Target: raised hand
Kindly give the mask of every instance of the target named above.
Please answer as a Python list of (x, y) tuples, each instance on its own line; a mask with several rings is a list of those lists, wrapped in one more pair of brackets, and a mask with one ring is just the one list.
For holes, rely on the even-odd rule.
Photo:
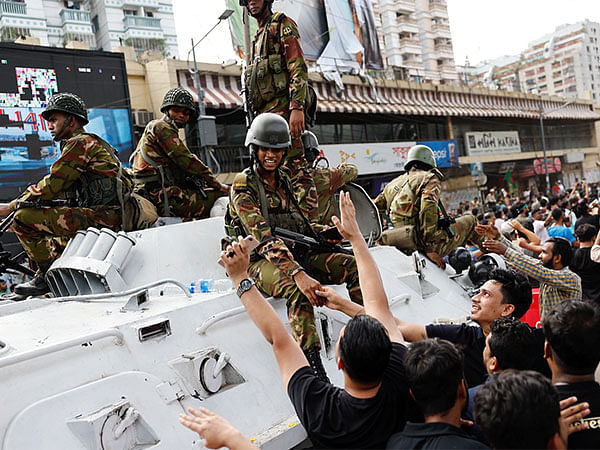
[(358, 226), (356, 219), (356, 213), (355, 208), (351, 200), (349, 192), (341, 192), (339, 199), (340, 218), (333, 216), (332, 221), (344, 238), (351, 242), (356, 239), (362, 239), (362, 234)]

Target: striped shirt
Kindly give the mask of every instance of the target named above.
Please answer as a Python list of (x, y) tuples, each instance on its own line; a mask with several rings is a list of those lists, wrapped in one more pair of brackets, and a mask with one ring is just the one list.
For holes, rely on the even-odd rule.
[(501, 235), (499, 240), (508, 246), (504, 256), (513, 266), (521, 272), (539, 281), (540, 285), (539, 304), (540, 314), (540, 318), (543, 322), (545, 315), (559, 303), (566, 300), (582, 300), (581, 278), (566, 267), (560, 270), (551, 269), (544, 267), (540, 260), (525, 255), (516, 249), (508, 239)]

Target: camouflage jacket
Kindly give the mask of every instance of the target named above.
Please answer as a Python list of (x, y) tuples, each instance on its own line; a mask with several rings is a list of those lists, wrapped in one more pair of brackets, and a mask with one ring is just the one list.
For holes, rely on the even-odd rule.
[(341, 187), (347, 183), (353, 181), (358, 175), (358, 168), (352, 164), (342, 164), (334, 168), (317, 168), (311, 169), (311, 174), (317, 191), (318, 199), (318, 206), (319, 218), (318, 222), (322, 224), (330, 224), (331, 218), (334, 214), (334, 206), (333, 201), (335, 192)]
[(293, 255), (282, 240), (273, 236), (270, 225), (265, 218), (262, 212), (259, 190), (255, 183), (262, 183), (270, 212), (283, 213), (296, 210), (284, 187), (283, 182), (290, 182), (287, 176), (283, 171), (278, 171), (278, 184), (275, 190), (255, 171), (251, 172), (249, 168), (235, 176), (231, 190), (229, 208), (229, 214), (234, 221), (238, 218), (246, 231), (257, 239), (260, 244), (257, 250), (258, 255), (266, 259), (284, 272), (290, 279), (303, 268), (295, 261)]
[(61, 155), (52, 165), (49, 173), (35, 185), (28, 186), (27, 191), (18, 199), (23, 201), (50, 200), (64, 197), (66, 193), (74, 187), (77, 182), (83, 182), (86, 175), (100, 178), (104, 177), (115, 178), (119, 175), (119, 165), (105, 147), (94, 137), (85, 133), (85, 129), (81, 128), (74, 132), (72, 137), (67, 140), (61, 142)]
[[(418, 227), (420, 239), (427, 245), (433, 238), (438, 229), (438, 202), (440, 197), (442, 174), (436, 169), (425, 171), (413, 168), (408, 172), (399, 176), (386, 185), (382, 193), (376, 198), (375, 203), (380, 213), (388, 213), (394, 226), (401, 225), (413, 225)], [(420, 192), (420, 198), (416, 196)]]
[(289, 120), (289, 111), (293, 109), (303, 110), (305, 101), (308, 79), (308, 71), (300, 40), (300, 36), (297, 25), (292, 19), (281, 13), (275, 13), (276, 17), (272, 20), (267, 20), (265, 24), (270, 23), (267, 31), (264, 25), (258, 29), (251, 46), (251, 60), (254, 60), (256, 56), (261, 54), (261, 45), (264, 33), (268, 32), (266, 43), (267, 47), (267, 55), (280, 54), (284, 57), (286, 66), (289, 76), (289, 95), (276, 98), (262, 107), (260, 111), (254, 111), (256, 114), (270, 112), (281, 115)]
[(220, 188), (220, 184), (216, 178), (197, 156), (191, 153), (179, 136), (179, 130), (175, 125), (166, 121), (164, 117), (148, 123), (138, 144), (138, 150), (135, 155), (133, 165), (134, 176), (142, 181), (144, 177), (158, 176), (157, 172), (143, 157), (141, 153), (142, 147), (148, 157), (158, 165), (169, 168), (173, 173), (193, 175), (200, 177), (206, 182), (209, 187)]

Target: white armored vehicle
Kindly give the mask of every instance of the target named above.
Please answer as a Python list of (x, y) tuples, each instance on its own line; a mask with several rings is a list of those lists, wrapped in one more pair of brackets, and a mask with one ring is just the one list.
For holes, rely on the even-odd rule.
[[(227, 275), (217, 261), (223, 229), (223, 218), (216, 217), (205, 220), (175, 224), (129, 233), (90, 229), (79, 232), (70, 242), (62, 257), (54, 263), (47, 275), (55, 297), (0, 303), (0, 447), (4, 450), (32, 450), (36, 449), (85, 450), (181, 449), (204, 448), (201, 438), (178, 423), (178, 415), (191, 407), (205, 407), (225, 417), (262, 448), (290, 448), (307, 439), (284, 389), (272, 350), (247, 315), (234, 291), (222, 286)], [(450, 276), (431, 264), (426, 265), (418, 253), (410, 257), (391, 247), (373, 246), (371, 251), (378, 264), (392, 310), (396, 316), (417, 323), (469, 315), (471, 302), (466, 288), (473, 287), (466, 276)], [(347, 317), (326, 308), (316, 308), (317, 325), (323, 345), (322, 358), (331, 381), (341, 386), (343, 379), (335, 364), (335, 343)], [(359, 188), (351, 191), (358, 207), (362, 231), (373, 243), (381, 234), (378, 215), (371, 202), (358, 200)], [(202, 292), (203, 283), (191, 294), (190, 285), (200, 279), (213, 279), (218, 290)], [(269, 300), (286, 324), (285, 300)]]

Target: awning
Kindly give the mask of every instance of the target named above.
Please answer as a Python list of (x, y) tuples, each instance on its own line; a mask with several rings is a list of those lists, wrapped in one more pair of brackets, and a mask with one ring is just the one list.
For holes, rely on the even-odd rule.
[[(493, 90), (488, 94), (433, 89), (429, 86), (419, 89), (396, 88), (380, 86), (373, 88), (368, 84), (361, 85), (346, 83), (343, 95), (338, 95), (334, 86), (328, 83), (311, 81), (318, 97), (318, 111), (336, 113), (386, 114), (403, 115), (471, 117), (495, 117), (539, 119), (539, 99), (520, 96), (495, 95)], [(205, 101), (208, 108), (232, 109), (243, 105), (241, 80), (239, 76), (225, 75), (213, 73), (200, 73), (200, 84), (205, 92)], [(600, 119), (600, 115), (594, 111), (591, 104), (574, 102), (563, 107), (566, 101), (554, 101), (542, 100), (543, 111), (553, 111), (544, 113), (544, 119), (596, 120)], [(197, 102), (197, 96), (191, 75), (185, 71), (178, 71), (179, 85), (189, 90)]]

